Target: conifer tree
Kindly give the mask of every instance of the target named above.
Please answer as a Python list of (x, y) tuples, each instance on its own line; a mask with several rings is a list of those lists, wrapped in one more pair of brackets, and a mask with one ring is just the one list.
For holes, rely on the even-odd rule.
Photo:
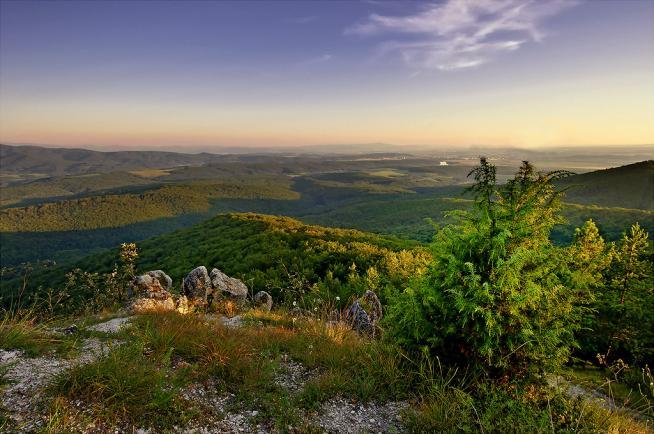
[(549, 236), (552, 226), (561, 221), (559, 192), (553, 186), (553, 181), (568, 174), (564, 172), (537, 173), (528, 162), (524, 162), (514, 177), (505, 185), (497, 185), (494, 165), (482, 158), (479, 166), (470, 173), (476, 182), (471, 189), (475, 196), (474, 210), (451, 213), (455, 221), (438, 232), (432, 245), (434, 260), (421, 284), (397, 296), (389, 316), (390, 332), (401, 344), (429, 351), (445, 358), (474, 363), (489, 374), (502, 375), (510, 372), (519, 373), (557, 367), (566, 360), (574, 341), (574, 332), (579, 324), (575, 290), (569, 286), (570, 276), (564, 252), (550, 243)]

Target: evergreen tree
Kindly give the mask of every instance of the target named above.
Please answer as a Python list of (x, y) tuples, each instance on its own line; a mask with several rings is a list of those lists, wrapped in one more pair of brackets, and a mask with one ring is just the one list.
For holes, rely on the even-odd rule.
[(559, 195), (551, 181), (566, 176), (565, 172), (536, 173), (528, 162), (524, 162), (515, 177), (503, 186), (497, 184), (494, 166), (482, 157), (481, 164), (470, 173), (476, 181), (471, 190), (475, 195), (474, 210), (451, 213), (456, 221), (438, 232), (432, 245), (433, 262), (421, 284), (397, 296), (389, 316), (390, 333), (406, 346), (425, 349), (446, 358), (472, 362), (490, 374), (523, 373), (544, 368), (555, 368), (565, 361), (574, 342), (573, 334), (579, 324), (576, 293), (570, 286), (570, 273), (563, 250), (552, 245), (548, 237), (552, 227), (561, 220)]
[(624, 234), (620, 243), (614, 250), (614, 258), (606, 278), (607, 289), (598, 305), (597, 333), (602, 337), (602, 331), (610, 330), (610, 334), (604, 336), (608, 341), (604, 349), (598, 348), (603, 354), (604, 360), (621, 358), (636, 363), (650, 363), (654, 356), (654, 281), (652, 260), (648, 253), (649, 248), (648, 235), (636, 222), (629, 232)]

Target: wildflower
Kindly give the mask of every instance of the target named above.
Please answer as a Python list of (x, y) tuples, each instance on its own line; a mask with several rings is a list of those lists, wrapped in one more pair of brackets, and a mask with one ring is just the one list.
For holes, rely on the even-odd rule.
[(294, 305), (292, 306), (297, 306), (297, 302), (295, 301), (294, 300), (292, 304)]
[(338, 296), (336, 296), (336, 301), (340, 301), (340, 297)]
[(319, 309), (316, 307), (314, 307), (314, 311), (317, 311)]

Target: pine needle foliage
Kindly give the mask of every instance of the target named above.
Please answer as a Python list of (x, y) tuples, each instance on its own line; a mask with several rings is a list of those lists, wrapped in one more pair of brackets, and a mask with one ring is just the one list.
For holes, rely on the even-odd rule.
[(531, 164), (524, 162), (513, 178), (503, 185), (498, 184), (494, 166), (482, 157), (479, 166), (470, 172), (476, 183), (470, 189), (476, 197), (473, 210), (450, 213), (455, 222), (438, 230), (432, 245), (433, 262), (421, 283), (397, 296), (388, 319), (390, 333), (403, 345), (437, 354), (442, 359), (470, 363), (491, 376), (502, 376), (509, 373), (521, 375), (558, 367), (567, 360), (578, 324), (579, 301), (564, 250), (554, 246), (549, 239), (552, 227), (560, 221), (560, 192), (552, 185), (555, 180), (567, 176), (567, 172), (537, 173)]

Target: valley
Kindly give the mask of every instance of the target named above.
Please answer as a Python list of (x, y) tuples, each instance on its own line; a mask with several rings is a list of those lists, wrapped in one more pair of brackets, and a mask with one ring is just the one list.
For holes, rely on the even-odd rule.
[[(477, 241), (462, 241), (484, 226), (469, 219), (479, 214), (479, 168), (472, 159), (403, 154), (360, 155), (230, 155), (201, 164), (164, 167), (147, 163), (117, 172), (65, 173), (37, 179), (15, 179), (0, 190), (0, 252), (2, 256), (0, 296), (6, 316), (0, 328), (2, 364), (11, 383), (3, 397), (8, 416), (3, 423), (18, 427), (43, 426), (47, 433), (72, 424), (80, 430), (144, 424), (158, 430), (178, 424), (226, 429), (278, 431), (374, 429), (407, 431), (475, 429), (501, 430), (512, 416), (493, 406), (508, 403), (528, 415), (517, 424), (526, 431), (551, 426), (543, 396), (530, 403), (483, 379), (489, 390), (469, 390), (463, 385), (442, 388), (448, 374), (424, 366), (432, 361), (410, 347), (419, 334), (402, 335), (405, 326), (456, 304), (455, 300), (423, 312), (406, 297), (421, 297), (426, 279), (448, 270), (433, 266), (436, 259), (445, 265), (452, 255), (440, 256), (439, 249), (456, 242), (466, 247)], [(654, 231), (654, 161), (647, 160), (609, 169), (543, 172), (543, 178), (527, 178), (535, 186), (545, 178), (544, 189), (530, 199), (544, 210), (561, 199), (559, 215), (533, 214), (527, 227), (516, 227), (506, 234), (537, 231), (544, 220), (546, 238), (537, 238), (548, 254), (534, 263), (557, 262), (555, 277), (573, 288), (617, 287), (633, 244)], [(574, 330), (580, 346), (571, 353), (576, 361), (538, 387), (560, 406), (557, 426), (620, 427), (641, 432), (653, 415), (649, 392), (630, 398), (643, 381), (623, 375), (614, 387), (601, 381), (614, 367), (584, 366), (613, 339), (614, 328), (602, 322), (616, 315), (616, 290), (586, 301), (599, 313), (587, 317), (581, 307), (561, 297), (571, 324), (590, 324)], [(200, 263), (219, 270), (244, 285), (248, 302), (237, 306), (220, 295), (215, 306), (184, 307), (187, 281)], [(654, 339), (648, 334), (652, 296), (633, 290), (624, 307), (624, 326), (634, 341), (619, 342), (613, 350), (637, 366), (646, 366)], [(137, 270), (165, 270), (179, 312), (134, 312), (125, 306)], [(353, 328), (351, 314), (360, 295), (371, 293), (384, 310), (383, 339), (369, 339)], [(492, 168), (498, 196), (515, 190), (517, 160), (496, 158)], [(207, 349), (221, 335), (221, 351), (243, 366), (221, 365)], [(53, 380), (28, 381), (23, 371), (34, 365), (52, 371)], [(444, 392), (462, 417), (458, 423), (440, 415), (446, 406), (439, 398)], [(93, 324), (105, 319), (97, 328), (116, 322), (135, 324), (123, 332), (97, 333)], [(275, 302), (273, 311), (260, 310), (248, 300), (263, 292)], [(99, 391), (117, 387), (113, 379), (124, 381), (134, 399), (115, 388), (116, 401)], [(443, 357), (451, 367), (463, 362), (442, 340)], [(481, 421), (459, 396), (484, 407)], [(397, 380), (405, 368), (411, 375), (410, 385), (399, 386)], [(541, 271), (529, 265), (520, 272), (520, 280)], [(156, 395), (136, 391), (140, 383), (148, 383)], [(652, 276), (643, 269), (633, 289)], [(158, 408), (154, 401), (165, 389), (168, 396)], [(47, 321), (56, 321), (55, 332), (43, 328)], [(47, 413), (37, 412), (44, 393)], [(415, 333), (424, 333), (426, 326), (415, 322)], [(492, 329), (468, 334), (474, 340)], [(452, 320), (429, 321), (439, 327)], [(492, 203), (503, 206), (505, 199), (495, 198)], [(32, 324), (29, 314), (43, 318)], [(72, 330), (69, 338), (56, 330)], [(190, 409), (199, 415), (183, 416)], [(185, 327), (183, 334), (170, 328)], [(313, 345), (325, 350), (314, 354)], [(546, 296), (559, 297), (554, 289)]]
[[(102, 153), (89, 151), (89, 156), (82, 160), (85, 173), (76, 175), (83, 167), (60, 163), (49, 171), (60, 175), (29, 181), (13, 181), (0, 191), (0, 250), (4, 267), (47, 261), (66, 262), (129, 241), (138, 241), (201, 222), (221, 213), (246, 212), (291, 216), (310, 224), (356, 229), (429, 243), (435, 232), (432, 222), (442, 224), (445, 212), (468, 207), (471, 199), (465, 192), (470, 180), (467, 176), (475, 160), (465, 155), (440, 154), (436, 156), (386, 153), (341, 155), (194, 155), (163, 153)], [(638, 221), (648, 232), (654, 230), (654, 164), (651, 160), (602, 171), (591, 171), (581, 168), (566, 168), (583, 173), (561, 180), (560, 187), (566, 189), (564, 215), (568, 221), (555, 227), (552, 236), (555, 242), (569, 242), (576, 227), (593, 217), (606, 239), (617, 240), (628, 225)], [(3, 145), (2, 177), (23, 169), (31, 171), (42, 161), (32, 156), (36, 149), (30, 148), (21, 155), (17, 148)], [(498, 152), (498, 180), (506, 179), (513, 174), (517, 155)], [(50, 149), (45, 155), (58, 155), (52, 161), (67, 161), (72, 151)], [(140, 156), (130, 163), (130, 171), (113, 172), (116, 162), (129, 160), (134, 155)], [(647, 153), (642, 151), (630, 158), (638, 158)], [(592, 166), (596, 160), (591, 159), (584, 166)], [(101, 167), (104, 172), (89, 172)], [(195, 165), (178, 165), (190, 161)], [(18, 160), (23, 165), (13, 166)]]

